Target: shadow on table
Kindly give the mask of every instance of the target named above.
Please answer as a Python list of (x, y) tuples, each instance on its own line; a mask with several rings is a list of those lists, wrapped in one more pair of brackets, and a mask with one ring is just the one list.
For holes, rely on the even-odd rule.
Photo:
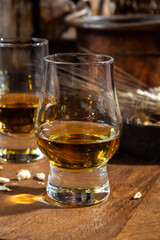
[(17, 214), (22, 214), (22, 213), (34, 211), (40, 209), (46, 209), (65, 208), (70, 208), (66, 206), (53, 201), (51, 202), (47, 199), (46, 194), (46, 189), (44, 188), (37, 188), (23, 187), (17, 186), (13, 188), (12, 187), (12, 192), (3, 192), (3, 195), (1, 199), (1, 206), (4, 206), (0, 208), (0, 216), (7, 216)]

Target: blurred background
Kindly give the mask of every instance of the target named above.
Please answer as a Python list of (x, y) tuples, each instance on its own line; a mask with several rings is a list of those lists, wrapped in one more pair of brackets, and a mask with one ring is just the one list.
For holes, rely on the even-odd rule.
[(68, 28), (64, 21), (65, 16), (69, 14), (78, 12), (84, 8), (88, 8), (87, 14), (94, 16), (104, 16), (108, 17), (122, 15), (152, 15), (156, 15), (160, 14), (160, 0), (57, 0), (0, 0), (0, 37), (31, 37), (33, 36), (46, 38), (51, 41), (58, 39), (76, 39), (76, 31), (72, 28)]
[(160, 67), (160, 0), (0, 0), (0, 37), (4, 38), (43, 37), (49, 39), (49, 44), (50, 54), (60, 52), (73, 52), (77, 51), (101, 53), (113, 56), (115, 59), (115, 69), (114, 67), (115, 82), (124, 124), (123, 137), (121, 143), (121, 149), (127, 152), (150, 159), (160, 159), (159, 145), (160, 145)]

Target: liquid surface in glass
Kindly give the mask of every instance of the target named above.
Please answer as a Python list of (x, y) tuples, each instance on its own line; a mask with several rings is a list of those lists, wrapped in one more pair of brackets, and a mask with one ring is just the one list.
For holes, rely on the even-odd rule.
[(90, 122), (66, 121), (52, 121), (42, 125), (37, 129), (36, 134), (36, 139), (39, 147), (42, 152), (47, 156), (49, 160), (55, 167), (60, 168), (71, 171), (83, 171), (94, 168), (103, 164), (107, 162), (114, 154), (118, 148), (120, 139), (120, 131), (115, 129), (115, 127), (106, 124)]
[(0, 96), (0, 131), (13, 133), (14, 134), (33, 134), (34, 128), (34, 124), (39, 97), (38, 96), (34, 94), (14, 93), (7, 93), (9, 94), (4, 94)]

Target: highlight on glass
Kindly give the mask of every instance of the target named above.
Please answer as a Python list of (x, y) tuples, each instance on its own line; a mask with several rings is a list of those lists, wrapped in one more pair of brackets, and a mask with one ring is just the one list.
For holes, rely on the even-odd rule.
[(75, 206), (83, 206), (95, 204), (101, 202), (109, 196), (110, 190), (109, 181), (107, 171), (107, 163), (117, 150), (119, 145), (122, 127), (122, 121), (113, 80), (113, 64), (114, 60), (112, 57), (103, 55), (76, 53), (57, 54), (45, 57), (45, 61), (44, 76), (39, 104), (35, 124), (35, 135), (39, 148), (48, 159), (50, 163), (50, 169), (47, 186), (47, 193), (48, 199), (64, 204)]
[(39, 38), (25, 39), (5, 39), (1, 38), (0, 41), (0, 160), (3, 162), (14, 162), (23, 163), (35, 161), (41, 159), (43, 155), (42, 154), (37, 146), (34, 135), (34, 122), (42, 84), (43, 64), (43, 59), (48, 53), (48, 40)]

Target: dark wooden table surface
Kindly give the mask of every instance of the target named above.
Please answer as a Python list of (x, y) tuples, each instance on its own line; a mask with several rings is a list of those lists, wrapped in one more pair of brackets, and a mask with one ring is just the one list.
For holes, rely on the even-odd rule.
[[(113, 239), (124, 240), (160, 240), (160, 168), (158, 164), (151, 162), (146, 162), (128, 155), (117, 153), (108, 165), (108, 172), (110, 181), (111, 191), (109, 198), (103, 202), (93, 206), (81, 208), (69, 208), (62, 207), (57, 204), (51, 205), (45, 201), (45, 189), (47, 178), (44, 185), (40, 185), (36, 177), (36, 172), (43, 172), (48, 176), (49, 164), (46, 159), (33, 163), (27, 164), (0, 164), (3, 168), (0, 172), (0, 176), (10, 178), (12, 183), (17, 183), (10, 192), (4, 191), (0, 191), (0, 239), (7, 240), (33, 240), (48, 240), (52, 239), (61, 240), (107, 240)], [(32, 177), (28, 180), (16, 181), (16, 173), (21, 169), (27, 169), (31, 171)], [(142, 198), (133, 200), (133, 196), (138, 192), (142, 192)]]

